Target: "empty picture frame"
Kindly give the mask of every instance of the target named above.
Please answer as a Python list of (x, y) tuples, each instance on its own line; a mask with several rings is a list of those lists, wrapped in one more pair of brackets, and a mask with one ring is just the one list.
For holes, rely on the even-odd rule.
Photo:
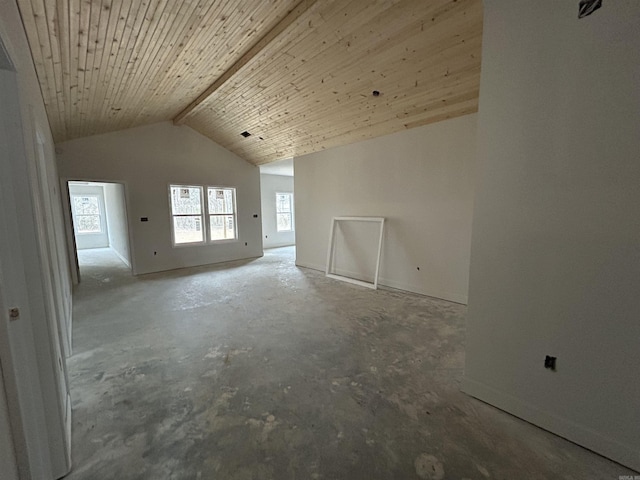
[[(377, 289), (382, 246), (385, 217), (366, 217), (352, 216), (350, 217), (334, 217), (331, 225), (326, 268), (326, 276), (333, 279), (339, 280), (373, 289)], [(373, 282), (368, 282), (346, 276), (331, 273), (335, 255), (335, 227), (338, 222), (374, 222), (379, 224), (379, 233), (377, 255), (375, 259), (375, 272)]]

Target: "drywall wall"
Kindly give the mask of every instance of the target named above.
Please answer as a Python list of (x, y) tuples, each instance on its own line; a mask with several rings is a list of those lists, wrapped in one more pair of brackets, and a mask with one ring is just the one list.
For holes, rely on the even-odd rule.
[(69, 184), (69, 192), (72, 205), (73, 205), (73, 196), (79, 196), (88, 195), (97, 197), (100, 210), (100, 222), (101, 232), (97, 233), (78, 233), (78, 223), (74, 217), (77, 213), (72, 206), (74, 218), (74, 234), (76, 238), (76, 245), (78, 250), (96, 248), (100, 248), (109, 247), (110, 243), (109, 224), (108, 226), (104, 187), (101, 185), (85, 185)]
[(467, 301), (468, 275), (474, 176), (476, 118), (474, 114), (394, 134), (295, 158), (296, 226), (297, 265), (325, 270), (330, 225), (333, 216), (381, 216), (386, 218), (384, 242), (380, 270), (380, 284), (463, 303)]
[(124, 185), (116, 183), (103, 183), (105, 198), (105, 202), (109, 241), (109, 246), (127, 266), (130, 266), (130, 261), (126, 206)]
[[(637, 299), (640, 282), (640, 134), (640, 61), (640, 2), (629, 0), (606, 2), (594, 14), (579, 21), (577, 2), (486, 0), (478, 135), (480, 179), (474, 215), (464, 391), (640, 471), (640, 347), (640, 304)], [(542, 367), (546, 355), (557, 356), (557, 372)]]
[[(259, 169), (186, 126), (175, 126), (168, 122), (155, 124), (68, 141), (58, 145), (58, 159), (60, 174), (64, 179), (104, 182), (116, 182), (125, 184), (127, 192), (127, 207), (132, 267), (135, 275), (184, 267), (262, 256), (260, 209), (260, 186)], [(172, 247), (168, 188), (170, 184), (228, 186), (236, 188), (239, 240), (215, 244)], [(146, 223), (140, 220), (147, 217)]]
[(261, 200), (262, 222), (263, 248), (269, 248), (292, 245), (295, 245), (295, 222), (294, 225), (294, 231), (288, 232), (278, 232), (276, 221), (276, 193), (293, 193), (294, 189), (294, 181), (292, 176), (288, 176), (267, 174), (260, 174), (261, 188)]
[(64, 347), (60, 337), (70, 328), (71, 290), (64, 239), (58, 237), (62, 231), (59, 189), (56, 182), (57, 174), (52, 140), (38, 83), (16, 2), (3, 0), (0, 4), (0, 38), (11, 60), (0, 69), (0, 205), (0, 292), (2, 305), (20, 308), (19, 319), (9, 322), (7, 314), (0, 316), (0, 353), (17, 463), (21, 478), (59, 478), (69, 471), (70, 464), (70, 416), (65, 415), (69, 408), (63, 353)]

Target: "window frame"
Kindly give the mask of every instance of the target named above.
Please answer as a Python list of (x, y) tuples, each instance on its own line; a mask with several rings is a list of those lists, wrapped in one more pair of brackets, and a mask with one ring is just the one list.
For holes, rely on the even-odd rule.
[[(207, 229), (208, 240), (207, 243), (214, 244), (238, 242), (239, 238), (237, 207), (236, 194), (238, 190), (234, 187), (216, 185), (218, 186), (206, 185), (205, 189), (207, 193), (206, 201)], [(217, 190), (231, 190), (232, 194), (233, 210), (232, 214), (225, 213), (221, 214), (213, 214), (209, 212), (209, 189)], [(212, 235), (210, 221), (212, 216), (218, 216), (225, 217), (231, 215), (233, 216), (235, 236), (234, 238), (212, 240)]]
[[(206, 244), (207, 240), (206, 227), (204, 226), (206, 205), (204, 205), (204, 186), (191, 184), (192, 185), (182, 184), (169, 184), (168, 191), (170, 222), (172, 245), (174, 247), (181, 247), (202, 245)], [(172, 191), (173, 188), (192, 188), (199, 189), (200, 192), (201, 214), (174, 214), (173, 210)], [(189, 242), (182, 242), (178, 243), (176, 242), (175, 225), (174, 221), (175, 217), (200, 217), (200, 223), (203, 230), (203, 239), (199, 241)]]
[[(177, 248), (239, 242), (240, 240), (238, 224), (237, 188), (229, 186), (219, 185), (193, 184), (183, 184), (169, 183), (168, 188), (169, 211), (172, 247)], [(175, 188), (196, 188), (200, 190), (201, 206), (201, 214), (173, 214), (172, 188)], [(175, 236), (174, 217), (200, 217), (203, 230), (203, 240), (191, 242), (176, 243)], [(231, 190), (232, 194), (233, 209), (233, 213), (213, 214), (209, 212), (209, 189), (227, 190)], [(212, 239), (212, 234), (210, 220), (214, 216), (233, 216), (235, 231), (235, 237), (227, 239)]]
[[(277, 233), (291, 233), (295, 231), (294, 216), (294, 192), (276, 192), (275, 210), (276, 230)], [(288, 213), (291, 219), (290, 223), (291, 227), (289, 230), (280, 230), (278, 227), (278, 214), (286, 214)], [(289, 202), (290, 212), (280, 212), (278, 209), (278, 195), (287, 195), (289, 198)]]

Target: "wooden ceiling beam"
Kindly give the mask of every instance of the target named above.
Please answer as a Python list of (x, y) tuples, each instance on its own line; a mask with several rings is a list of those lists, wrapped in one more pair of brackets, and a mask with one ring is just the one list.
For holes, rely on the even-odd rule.
[[(90, 0), (18, 0), (55, 142), (167, 120), (184, 123), (243, 158), (257, 164), (394, 132), (476, 110), (481, 58), (482, 0), (272, 0), (254, 3), (243, 0)], [(246, 129), (254, 135), (249, 140), (238, 134)], [(373, 91), (383, 92), (376, 99)]]
[(259, 40), (227, 70), (223, 74), (173, 119), (173, 123), (177, 125), (184, 123), (189, 116), (204, 102), (215, 92), (225, 84), (281, 34), (307, 12), (316, 2), (316, 0), (301, 0), (289, 13)]

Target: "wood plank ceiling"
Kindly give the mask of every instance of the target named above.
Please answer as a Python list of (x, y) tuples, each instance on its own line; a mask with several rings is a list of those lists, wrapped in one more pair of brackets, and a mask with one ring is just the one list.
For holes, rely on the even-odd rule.
[(189, 126), (254, 164), (270, 162), (475, 112), (478, 105), (482, 19), (482, 0), (18, 0), (55, 141), (65, 140), (173, 119), (175, 123)]

